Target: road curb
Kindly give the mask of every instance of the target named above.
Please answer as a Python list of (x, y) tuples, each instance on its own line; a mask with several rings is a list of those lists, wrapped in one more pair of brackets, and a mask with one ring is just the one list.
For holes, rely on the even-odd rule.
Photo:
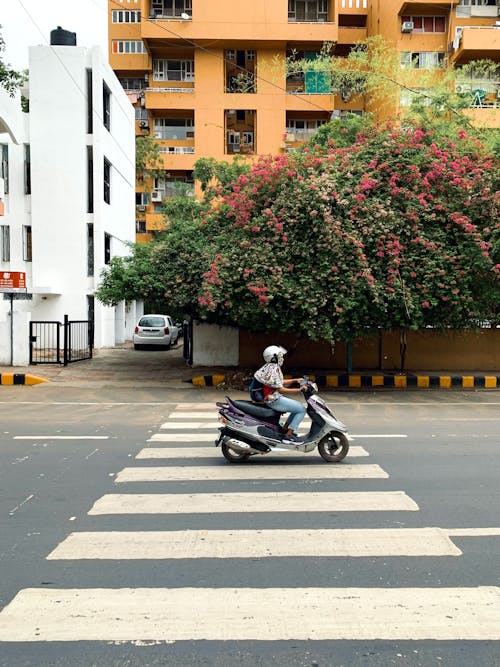
[[(321, 388), (334, 389), (368, 389), (385, 388), (408, 389), (448, 389), (452, 388), (469, 389), (495, 389), (500, 388), (500, 375), (422, 375), (404, 374), (392, 375), (384, 374), (362, 375), (354, 374), (322, 375), (318, 374), (307, 376)], [(227, 380), (225, 375), (218, 374), (212, 375), (195, 376), (190, 381), (194, 386), (209, 387), (221, 385)]]
[(10, 386), (15, 385), (33, 385), (46, 382), (50, 382), (47, 379), (29, 374), (9, 373), (0, 373), (0, 385)]

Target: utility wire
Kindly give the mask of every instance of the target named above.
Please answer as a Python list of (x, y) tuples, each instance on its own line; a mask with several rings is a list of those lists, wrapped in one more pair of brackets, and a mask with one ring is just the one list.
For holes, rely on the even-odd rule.
[[(147, 18), (145, 20), (160, 28), (166, 32), (180, 39), (196, 49), (200, 50), (217, 59), (225, 63), (229, 63), (233, 67), (240, 70), (245, 73), (249, 74), (248, 70), (241, 66), (237, 65), (228, 59), (201, 45), (164, 26), (162, 23), (158, 23), (155, 19)], [(332, 111), (321, 106), (312, 101), (306, 96), (299, 93), (294, 93), (294, 97), (300, 99), (322, 111), (331, 114)], [(287, 93), (286, 87), (284, 87), (259, 75), (257, 71), (252, 74), (256, 79), (268, 84), (281, 91)], [(116, 0), (111, 0), (111, 4), (123, 10), (123, 5)]]

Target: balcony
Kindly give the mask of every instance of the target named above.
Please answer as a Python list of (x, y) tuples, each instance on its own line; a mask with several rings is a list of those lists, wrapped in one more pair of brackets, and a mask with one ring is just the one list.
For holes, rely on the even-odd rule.
[(194, 83), (184, 86), (180, 83), (172, 82), (168, 82), (169, 85), (147, 88), (145, 92), (145, 105), (147, 109), (167, 109), (194, 108), (195, 104), (195, 92)]
[(398, 12), (401, 16), (403, 14), (416, 15), (421, 12), (425, 14), (429, 12), (435, 12), (440, 15), (447, 14), (454, 6), (458, 5), (459, 0), (448, 0), (444, 3), (443, 0), (402, 0)]
[(338, 32), (338, 44), (354, 44), (361, 41), (365, 41), (367, 37), (367, 27), (362, 27), (347, 26), (343, 27), (339, 27)]
[(164, 231), (167, 227), (164, 217), (163, 213), (153, 212), (149, 213), (149, 211), (146, 215), (146, 231), (149, 232), (160, 231)]
[(455, 64), (460, 63), (464, 63), (472, 60), (489, 58), (497, 61), (500, 48), (500, 26), (465, 26), (457, 29), (457, 33), (454, 40), (449, 47), (451, 54), (451, 62)]

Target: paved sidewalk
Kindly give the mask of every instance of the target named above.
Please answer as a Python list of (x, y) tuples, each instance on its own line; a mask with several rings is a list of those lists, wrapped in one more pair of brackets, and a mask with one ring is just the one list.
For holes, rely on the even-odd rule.
[[(170, 350), (134, 350), (132, 344), (128, 343), (118, 347), (96, 350), (92, 359), (70, 364), (66, 367), (54, 364), (42, 364), (25, 367), (0, 366), (0, 384), (6, 385), (21, 384), (38, 384), (39, 380), (44, 380), (59, 386), (86, 387), (99, 387), (118, 384), (123, 387), (163, 387), (178, 388), (216, 386), (226, 383), (230, 389), (246, 390), (250, 379), (250, 370), (220, 367), (189, 367), (182, 356), (182, 343)], [(423, 371), (406, 373), (373, 371), (356, 371), (349, 375), (338, 371), (317, 371), (311, 370), (309, 374), (321, 388), (334, 390), (339, 389), (363, 390), (383, 389), (500, 389), (500, 372), (449, 371), (431, 372)]]

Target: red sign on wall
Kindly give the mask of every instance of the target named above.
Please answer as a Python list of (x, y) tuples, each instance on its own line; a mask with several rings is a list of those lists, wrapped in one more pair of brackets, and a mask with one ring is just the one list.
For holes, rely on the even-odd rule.
[(24, 272), (7, 271), (1, 272), (0, 270), (0, 289), (4, 290), (15, 289), (26, 289), (26, 273)]

